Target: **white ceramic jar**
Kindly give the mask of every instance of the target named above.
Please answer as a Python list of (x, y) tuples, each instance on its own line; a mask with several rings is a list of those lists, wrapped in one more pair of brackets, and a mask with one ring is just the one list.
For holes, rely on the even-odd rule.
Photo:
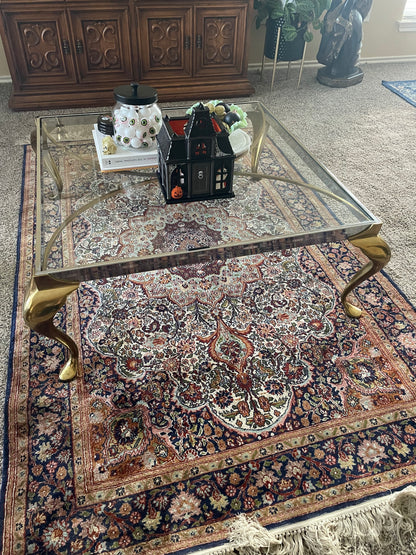
[(162, 120), (162, 114), (160, 109), (157, 104), (157, 92), (154, 88), (136, 83), (119, 86), (114, 91), (114, 95), (116, 102), (112, 112), (113, 119), (114, 133), (113, 138), (116, 144), (128, 148), (138, 149), (141, 148), (151, 149), (157, 147), (156, 136), (161, 128)]

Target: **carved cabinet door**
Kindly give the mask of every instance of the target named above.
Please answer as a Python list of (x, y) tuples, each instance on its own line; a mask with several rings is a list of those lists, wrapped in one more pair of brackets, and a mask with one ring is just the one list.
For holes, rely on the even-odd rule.
[(136, 7), (137, 21), (137, 33), (140, 56), (140, 71), (141, 79), (147, 80), (158, 79), (177, 81), (188, 79), (192, 74), (192, 8), (179, 5), (171, 4), (162, 8), (146, 6)]
[(51, 8), (44, 9), (40, 12), (28, 9), (20, 5), (18, 10), (3, 10), (5, 27), (8, 37), (8, 43), (14, 46), (10, 50), (10, 57), (12, 61), (10, 69), (14, 78), (14, 85), (21, 89), (76, 83), (76, 74), (71, 53), (70, 34), (64, 9), (55, 10)]
[(99, 9), (85, 8), (71, 9), (69, 13), (73, 35), (74, 52), (78, 74), (79, 82), (95, 84), (112, 82), (119, 83), (133, 80), (132, 57), (130, 35), (129, 9), (127, 4), (120, 2), (117, 7), (108, 7), (101, 5)]
[(195, 44), (195, 75), (200, 77), (228, 75), (238, 75), (242, 73), (244, 60), (247, 12), (247, 4), (236, 5), (235, 7), (209, 8), (195, 8), (195, 27), (196, 31)]

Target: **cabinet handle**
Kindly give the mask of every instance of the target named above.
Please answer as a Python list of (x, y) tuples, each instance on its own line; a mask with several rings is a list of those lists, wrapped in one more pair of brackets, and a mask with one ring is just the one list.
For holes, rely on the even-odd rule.
[(199, 49), (203, 48), (202, 47), (202, 35), (198, 34), (196, 36), (196, 47)]
[(77, 39), (75, 42), (76, 53), (78, 54), (82, 54), (84, 50), (84, 46), (82, 41), (81, 39)]
[(184, 44), (184, 48), (186, 49), (190, 49), (190, 36), (186, 36), (185, 39)]
[(63, 52), (65, 55), (69, 55), (70, 54), (70, 50), (69, 41), (67, 39), (63, 39), (62, 44), (62, 48)]

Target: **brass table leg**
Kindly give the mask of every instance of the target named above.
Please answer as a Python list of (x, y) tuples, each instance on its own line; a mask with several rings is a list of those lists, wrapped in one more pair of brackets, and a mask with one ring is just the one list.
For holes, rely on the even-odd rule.
[(65, 303), (68, 295), (79, 287), (79, 282), (68, 282), (57, 280), (48, 276), (38, 276), (32, 278), (25, 296), (23, 311), (25, 321), (31, 329), (45, 336), (56, 340), (69, 349), (69, 357), (59, 375), (59, 379), (63, 381), (68, 381), (72, 379), (76, 376), (78, 368), (78, 348), (74, 341), (66, 334), (53, 324), (53, 317), (57, 312)]
[(348, 239), (353, 245), (357, 247), (369, 258), (369, 262), (360, 270), (355, 274), (342, 293), (341, 299), (348, 316), (356, 318), (360, 317), (362, 313), (361, 309), (351, 304), (347, 300), (348, 294), (356, 287), (364, 281), (381, 270), (386, 265), (390, 259), (391, 253), (390, 249), (386, 242), (377, 235), (381, 226), (373, 226), (364, 232)]
[[(59, 194), (61, 194), (63, 190), (63, 182), (57, 166), (48, 148), (47, 141), (47, 137), (45, 134), (43, 137), (43, 152), (44, 162), (45, 166), (54, 180)], [(38, 139), (38, 132), (35, 130), (31, 132), (30, 139), (31, 144), (32, 148), (35, 153), (39, 152), (39, 148), (37, 143)]]
[(252, 123), (253, 129), (253, 138), (250, 150), (251, 154), (251, 172), (256, 173), (258, 169), (258, 165), (260, 160), (260, 156), (263, 148), (264, 141), (267, 135), (269, 124), (265, 118), (265, 114), (261, 111), (257, 112), (257, 111), (250, 112), (249, 110), (248, 116)]

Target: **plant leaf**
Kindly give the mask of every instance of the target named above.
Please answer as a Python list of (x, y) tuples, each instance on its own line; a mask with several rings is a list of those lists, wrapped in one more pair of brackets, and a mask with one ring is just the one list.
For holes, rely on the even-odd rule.
[(272, 19), (278, 19), (284, 15), (282, 10), (278, 7), (275, 7), (270, 13), (271, 20)]
[(296, 28), (290, 25), (284, 25), (282, 29), (285, 40), (289, 42), (294, 40), (297, 36), (297, 32)]
[(311, 42), (313, 39), (313, 34), (312, 32), (307, 30), (304, 34), (303, 37), (306, 43), (307, 42)]

